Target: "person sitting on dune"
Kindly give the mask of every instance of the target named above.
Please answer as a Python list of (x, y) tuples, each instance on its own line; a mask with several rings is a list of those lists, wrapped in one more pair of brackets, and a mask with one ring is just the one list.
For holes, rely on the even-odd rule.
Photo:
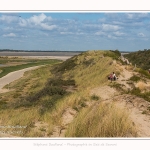
[(115, 81), (117, 78), (115, 73), (113, 71), (113, 80)]
[(116, 77), (116, 74), (114, 72), (108, 76), (108, 80), (111, 80), (111, 83), (114, 79), (114, 81), (119, 78)]

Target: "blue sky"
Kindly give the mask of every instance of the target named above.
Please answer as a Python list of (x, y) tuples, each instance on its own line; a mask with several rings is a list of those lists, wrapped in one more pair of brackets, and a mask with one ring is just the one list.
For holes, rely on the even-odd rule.
[(113, 50), (117, 49), (121, 51), (133, 51), (146, 49), (150, 49), (150, 13), (144, 12), (6, 12), (0, 12), (0, 49), (6, 49), (37, 50), (63, 50), (68, 51), (101, 50)]

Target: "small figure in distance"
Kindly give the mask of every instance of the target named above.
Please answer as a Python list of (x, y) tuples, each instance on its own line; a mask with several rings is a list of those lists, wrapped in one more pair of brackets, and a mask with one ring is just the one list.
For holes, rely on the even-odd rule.
[(117, 78), (115, 73), (113, 71), (113, 80), (115, 81)]
[(108, 80), (111, 80), (111, 83), (114, 79), (115, 82), (117, 78), (118, 79), (115, 74), (114, 72), (108, 76)]
[(108, 80), (111, 80), (112, 83), (113, 78), (113, 74), (111, 74), (108, 76)]

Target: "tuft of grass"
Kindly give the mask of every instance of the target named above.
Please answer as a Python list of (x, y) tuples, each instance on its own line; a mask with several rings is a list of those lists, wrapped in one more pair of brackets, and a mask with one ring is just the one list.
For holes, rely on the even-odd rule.
[(144, 82), (140, 81), (136, 84), (136, 88), (137, 86), (141, 91), (145, 91), (147, 88), (147, 86)]
[(112, 83), (114, 84), (110, 84), (109, 86), (114, 88), (118, 91), (122, 92), (126, 91), (124, 89), (124, 85), (122, 84), (116, 83)]
[(116, 106), (112, 104), (104, 104), (100, 103), (102, 104), (92, 106), (86, 109), (86, 108), (81, 111), (77, 116), (74, 121), (70, 124), (65, 136), (66, 137), (125, 137), (129, 135), (131, 135), (134, 137), (138, 136), (137, 135), (137, 133), (133, 125), (131, 120), (129, 118), (127, 113), (123, 110), (116, 108)]
[(149, 113), (145, 110), (141, 113), (143, 114), (147, 114)]
[(94, 95), (91, 96), (92, 101), (93, 100), (97, 100), (96, 101), (100, 99), (99, 96), (98, 96), (94, 94)]

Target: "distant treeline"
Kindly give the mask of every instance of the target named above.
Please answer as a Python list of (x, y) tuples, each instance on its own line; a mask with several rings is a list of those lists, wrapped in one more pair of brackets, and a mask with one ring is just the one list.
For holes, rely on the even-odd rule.
[(130, 53), (123, 56), (125, 56), (134, 66), (136, 63), (137, 67), (139, 67), (143, 69), (147, 69), (145, 70), (150, 69), (150, 50), (138, 50), (140, 51)]

